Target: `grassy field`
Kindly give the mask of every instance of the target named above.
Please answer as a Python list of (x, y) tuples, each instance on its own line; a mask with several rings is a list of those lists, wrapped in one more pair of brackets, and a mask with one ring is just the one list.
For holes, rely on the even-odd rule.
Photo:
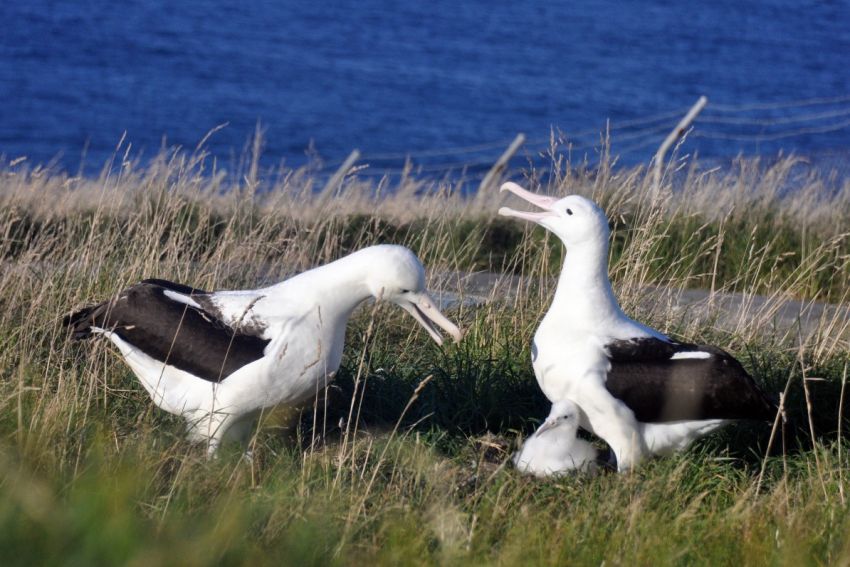
[[(850, 561), (847, 422), (842, 402), (849, 356), (850, 319), (845, 309), (825, 309), (807, 326), (801, 322), (814, 304), (846, 305), (850, 288), (850, 182), (799, 173), (794, 157), (766, 164), (744, 159), (725, 172), (704, 171), (696, 161), (674, 162), (676, 183), (654, 194), (644, 169), (572, 167), (556, 156), (548, 172), (528, 171), (524, 183), (537, 192), (590, 195), (606, 208), (613, 228), (611, 276), (626, 312), (682, 339), (711, 342), (736, 354), (766, 390), (787, 393), (784, 404), (803, 432), (768, 447), (770, 424), (734, 424), (675, 457), (650, 461), (630, 475), (575, 476), (545, 481), (522, 477), (508, 465), (509, 453), (549, 410), (530, 369), (529, 340), (551, 296), (563, 251), (543, 230), (499, 219), (494, 213), (506, 198), (494, 191), (465, 199), (453, 183), (404, 178), (371, 183), (352, 177), (330, 193), (315, 193), (318, 182), (309, 169), (263, 174), (254, 160), (225, 173), (203, 154), (172, 153), (144, 167), (119, 159), (96, 178), (79, 178), (17, 162), (0, 165), (0, 550), (3, 564), (541, 564), (595, 565), (846, 564)], [(212, 289), (256, 287), (380, 241), (411, 246), (429, 267), (431, 289), (464, 298), (469, 290), (462, 275), (476, 270), (500, 274), (485, 302), (457, 302), (447, 313), (468, 332), (462, 344), (439, 348), (399, 309), (380, 305), (361, 307), (350, 324), (343, 367), (327, 395), (301, 412), (271, 412), (253, 441), (255, 460), (248, 464), (234, 450), (213, 461), (182, 439), (182, 423), (156, 408), (116, 354), (106, 343), (69, 343), (59, 323), (66, 312), (145, 277), (162, 277)], [(729, 325), (718, 326), (717, 298), (734, 292), (741, 298)], [(802, 301), (799, 324), (780, 323), (776, 313), (790, 300)], [(684, 292), (707, 290), (701, 309), (677, 309)]]

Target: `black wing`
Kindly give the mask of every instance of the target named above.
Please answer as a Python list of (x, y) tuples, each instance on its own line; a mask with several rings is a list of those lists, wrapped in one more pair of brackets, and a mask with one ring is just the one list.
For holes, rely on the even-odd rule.
[(212, 382), (220, 382), (242, 367), (263, 357), (265, 348), (269, 341), (244, 330), (235, 331), (209, 312), (171, 299), (164, 294), (165, 290), (201, 296), (207, 292), (162, 280), (146, 280), (124, 290), (113, 300), (80, 310), (64, 319), (64, 324), (72, 329), (74, 338), (85, 338), (91, 335), (91, 326), (112, 330), (125, 341), (153, 358)]
[(630, 407), (640, 422), (667, 422), (685, 420), (725, 419), (747, 419), (772, 420), (776, 414), (776, 409), (737, 360), (723, 350), (711, 346), (672, 342), (651, 338), (614, 341), (607, 346), (611, 367), (606, 380), (606, 387), (610, 393)]

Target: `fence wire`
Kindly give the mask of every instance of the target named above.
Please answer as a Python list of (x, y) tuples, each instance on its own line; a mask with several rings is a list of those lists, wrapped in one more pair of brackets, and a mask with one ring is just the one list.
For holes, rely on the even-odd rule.
[[(811, 163), (847, 178), (850, 173), (850, 140), (845, 132), (850, 130), (850, 94), (832, 97), (738, 104), (710, 103), (695, 121), (681, 149), (712, 161), (730, 162), (735, 156), (753, 154), (768, 157), (781, 153), (805, 153)], [(573, 131), (553, 127), (547, 136), (530, 137), (508, 164), (508, 170), (533, 167), (544, 170), (550, 165), (552, 152), (566, 155), (571, 159), (592, 165), (601, 159), (606, 149), (623, 164), (649, 162), (658, 146), (689, 108), (683, 107), (631, 120), (607, 120), (600, 127)], [(424, 149), (406, 152), (364, 152), (351, 170), (358, 176), (385, 177), (408, 175), (473, 182), (484, 177), (512, 140), (504, 139), (465, 146)], [(320, 164), (315, 173), (330, 176), (345, 161), (341, 159)], [(819, 149), (799, 152), (799, 147)]]

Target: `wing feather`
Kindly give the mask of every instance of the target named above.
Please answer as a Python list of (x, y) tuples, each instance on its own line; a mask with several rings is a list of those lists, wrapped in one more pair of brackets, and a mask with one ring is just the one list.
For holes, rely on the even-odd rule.
[[(151, 357), (211, 382), (220, 382), (244, 366), (262, 358), (269, 340), (262, 337), (255, 328), (235, 328), (222, 320), (217, 313), (205, 309), (205, 300), (210, 294), (198, 289), (162, 280), (146, 280), (124, 290), (113, 300), (81, 311), (68, 317), (66, 323), (73, 328), (76, 337), (85, 337), (84, 331), (91, 327), (101, 328), (115, 332), (123, 340)], [(174, 295), (185, 294), (187, 300)]]
[(739, 362), (723, 350), (710, 346), (659, 340), (655, 338), (642, 338), (624, 341), (615, 341), (605, 346), (611, 366), (606, 379), (606, 389), (633, 410), (640, 422), (664, 422), (713, 419), (773, 419), (776, 409)]

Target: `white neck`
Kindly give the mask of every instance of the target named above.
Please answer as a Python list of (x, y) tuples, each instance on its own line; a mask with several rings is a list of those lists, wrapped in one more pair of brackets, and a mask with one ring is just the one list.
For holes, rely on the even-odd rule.
[(608, 244), (607, 239), (595, 242), (587, 242), (573, 246), (567, 251), (551, 307), (549, 313), (558, 318), (568, 327), (580, 328), (596, 325), (599, 321), (623, 316), (609, 281), (607, 264), (608, 256)]
[(359, 304), (373, 295), (366, 283), (373, 265), (368, 258), (367, 249), (302, 273), (271, 287), (266, 290), (272, 294), (279, 293), (286, 298), (300, 297), (304, 299), (306, 307), (309, 303), (321, 304), (321, 318), (327, 323), (344, 323)]

